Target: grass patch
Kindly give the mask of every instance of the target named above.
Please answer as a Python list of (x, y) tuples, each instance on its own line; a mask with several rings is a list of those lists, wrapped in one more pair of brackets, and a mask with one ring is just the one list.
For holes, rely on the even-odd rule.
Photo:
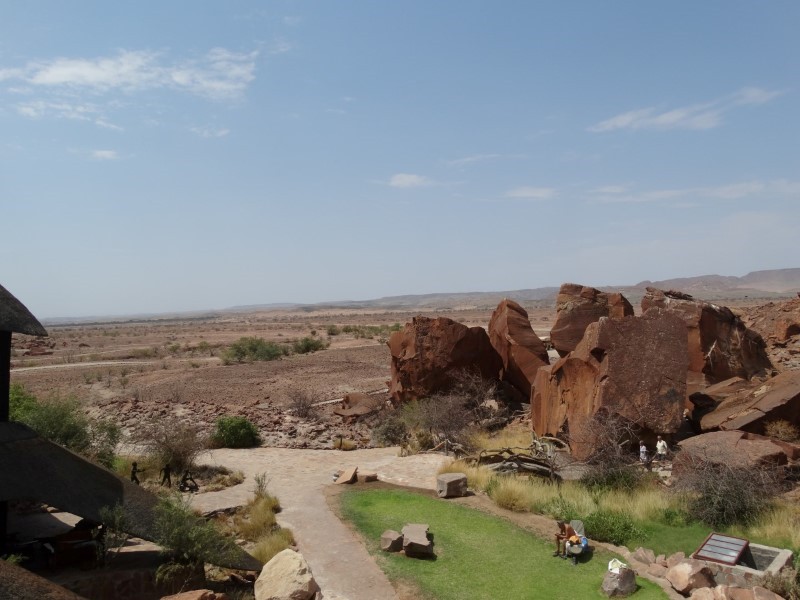
[(251, 552), (253, 556), (262, 562), (266, 563), (277, 554), (283, 550), (295, 544), (295, 541), (292, 532), (288, 529), (281, 529), (271, 532), (260, 539)]
[[(462, 600), (468, 590), (468, 597), (475, 600), (494, 600), (508, 598), (546, 598), (550, 600), (572, 600), (576, 598), (604, 598), (600, 586), (612, 554), (597, 549), (590, 559), (576, 568), (569, 562), (552, 557), (553, 541), (541, 539), (499, 518), (434, 498), (400, 490), (346, 490), (340, 498), (342, 513), (362, 534), (370, 551), (377, 556), (379, 565), (392, 580), (410, 582), (421, 591), (421, 598), (441, 600)], [(386, 529), (400, 530), (405, 523), (429, 523), (433, 535), (436, 560), (411, 560), (401, 555), (380, 553), (379, 536)], [(667, 597), (661, 589), (647, 581), (639, 579), (640, 588), (634, 597), (643, 600)]]
[(530, 448), (532, 441), (532, 433), (530, 428), (520, 424), (514, 424), (494, 432), (481, 431), (471, 436), (471, 441), (477, 450), (490, 450), (504, 448)]

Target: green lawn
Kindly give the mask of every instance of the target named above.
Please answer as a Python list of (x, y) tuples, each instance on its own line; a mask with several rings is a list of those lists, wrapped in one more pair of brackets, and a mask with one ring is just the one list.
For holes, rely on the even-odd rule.
[[(544, 540), (503, 520), (447, 501), (400, 490), (348, 490), (340, 496), (342, 513), (364, 537), (368, 548), (391, 580), (410, 582), (420, 589), (424, 600), (569, 600), (606, 597), (599, 589), (609, 561), (613, 555), (604, 551), (596, 550), (590, 560), (574, 566), (570, 562), (552, 556), (553, 542)], [(379, 548), (380, 535), (386, 528), (400, 531), (406, 523), (428, 523), (434, 539), (435, 560), (410, 559), (402, 555), (382, 553)], [(641, 600), (667, 598), (662, 590), (648, 581), (639, 578), (640, 589), (631, 597)]]
[(653, 550), (656, 555), (663, 554), (667, 556), (679, 551), (683, 552), (688, 556), (697, 549), (713, 529), (706, 525), (698, 523), (683, 525), (669, 525), (653, 521), (638, 524), (646, 534), (642, 540), (632, 540), (626, 545), (632, 550), (639, 546), (645, 547)]

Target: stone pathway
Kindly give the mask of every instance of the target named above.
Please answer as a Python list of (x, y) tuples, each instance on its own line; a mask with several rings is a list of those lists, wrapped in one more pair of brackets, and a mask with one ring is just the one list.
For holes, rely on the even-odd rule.
[(349, 600), (397, 600), (397, 595), (386, 577), (355, 535), (333, 514), (326, 501), (323, 487), (332, 484), (334, 471), (356, 465), (360, 472), (376, 472), (381, 481), (411, 487), (435, 489), (438, 467), (449, 459), (440, 455), (428, 454), (398, 457), (398, 448), (365, 449), (346, 452), (331, 450), (307, 450), (276, 448), (257, 448), (243, 450), (221, 449), (210, 451), (199, 459), (200, 463), (222, 465), (233, 470), (240, 470), (247, 476), (244, 483), (221, 491), (199, 494), (193, 497), (193, 506), (204, 512), (242, 505), (253, 496), (254, 475), (265, 472), (269, 481), (268, 491), (280, 500), (284, 510), (276, 516), (280, 525), (292, 529), (300, 550), (308, 562), (326, 598), (339, 597)]

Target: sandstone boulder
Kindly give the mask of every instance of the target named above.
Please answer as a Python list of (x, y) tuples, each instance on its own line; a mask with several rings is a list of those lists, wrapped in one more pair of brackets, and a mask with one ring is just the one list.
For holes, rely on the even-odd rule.
[(619, 318), (634, 315), (634, 310), (630, 303), (620, 294), (608, 294), (594, 288), (570, 283), (566, 283), (561, 286), (556, 300), (557, 316), (550, 335), (551, 343), (562, 358), (575, 348), (581, 340), (588, 325), (597, 321), (602, 317)]
[(783, 600), (781, 596), (762, 587), (758, 586), (754, 586), (752, 590), (753, 592), (753, 600)]
[(255, 600), (311, 600), (320, 589), (315, 580), (307, 563), (301, 554), (290, 549), (286, 549), (274, 556), (263, 568), (255, 584)]
[(770, 302), (764, 305), (745, 309), (744, 320), (749, 327), (757, 332), (769, 343), (783, 343), (793, 336), (800, 335), (800, 298), (795, 298), (782, 302)]
[(731, 394), (726, 397), (710, 412), (703, 416), (700, 423), (703, 431), (711, 431), (716, 429), (731, 430), (740, 430), (763, 434), (765, 423), (776, 420), (785, 420), (800, 427), (800, 371), (785, 371), (772, 378)]
[(641, 304), (643, 313), (653, 308), (667, 310), (680, 316), (686, 324), (689, 354), (689, 374), (688, 381), (690, 393), (714, 383), (733, 377), (748, 379), (772, 369), (764, 341), (758, 333), (746, 327), (742, 320), (726, 307), (695, 299), (685, 294), (648, 287)]
[(389, 393), (395, 403), (421, 398), (446, 389), (452, 385), (454, 375), (461, 370), (476, 371), (486, 379), (497, 379), (502, 369), (500, 358), (492, 346), (485, 330), (480, 327), (469, 328), (448, 318), (432, 318), (417, 316), (401, 331), (393, 333), (388, 342), (391, 356), (391, 379), (389, 383)]
[(666, 578), (675, 590), (685, 596), (689, 596), (693, 590), (701, 588), (711, 588), (715, 587), (714, 579), (710, 569), (705, 563), (692, 559), (686, 559), (668, 570)]
[(607, 571), (604, 577), (601, 587), (604, 594), (609, 597), (624, 597), (633, 594), (636, 590), (636, 575), (634, 570), (624, 567), (619, 569), (619, 573)]
[(651, 432), (670, 433), (677, 431), (681, 424), (686, 385), (687, 343), (684, 322), (677, 316), (666, 311), (654, 310), (641, 317), (628, 317), (616, 320), (606, 318), (589, 325), (583, 338), (575, 350), (549, 367), (538, 370), (531, 401), (532, 425), (538, 435), (554, 435), (568, 428), (573, 455), (580, 461), (588, 456), (593, 441), (588, 438), (587, 422), (600, 410), (618, 415)]
[(779, 444), (767, 438), (741, 431), (719, 431), (702, 434), (678, 443), (683, 452), (678, 453), (673, 461), (673, 474), (679, 477), (682, 470), (690, 464), (687, 463), (694, 457), (713, 464), (722, 464), (733, 467), (749, 467), (784, 465), (788, 462), (786, 450)]
[(467, 491), (467, 476), (462, 473), (444, 473), (437, 476), (437, 493), (438, 497), (443, 498), (462, 497), (466, 495)]
[(531, 394), (531, 387), (539, 367), (549, 364), (549, 360), (546, 347), (531, 327), (527, 312), (513, 300), (505, 299), (496, 307), (489, 322), (488, 333), (491, 344), (499, 356), (502, 363), (502, 378), (522, 393), (527, 402)]
[(389, 552), (399, 552), (403, 547), (403, 535), (400, 533), (393, 530), (387, 530), (382, 533), (380, 542), (381, 550)]
[(426, 524), (407, 524), (402, 528), (403, 542), (403, 549), (407, 557), (425, 558), (433, 556), (433, 543), (429, 538), (428, 534), (429, 526)]
[(637, 547), (631, 556), (631, 559), (642, 563), (646, 565), (650, 565), (656, 561), (656, 558), (653, 550), (642, 547)]

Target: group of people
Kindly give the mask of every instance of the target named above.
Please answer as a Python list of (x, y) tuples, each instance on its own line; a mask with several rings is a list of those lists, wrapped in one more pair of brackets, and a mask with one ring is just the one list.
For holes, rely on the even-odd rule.
[[(669, 450), (667, 442), (660, 435), (657, 436), (656, 449), (654, 460), (665, 461)], [(639, 444), (639, 457), (641, 463), (646, 464), (649, 462), (649, 452), (643, 439)]]
[[(198, 491), (199, 487), (195, 480), (194, 480), (190, 471), (186, 469), (182, 476), (178, 486), (180, 491)], [(170, 464), (165, 464), (158, 474), (162, 477), (160, 485), (163, 487), (166, 483), (166, 486), (172, 488), (172, 469)], [(138, 474), (144, 471), (144, 469), (140, 469), (137, 462), (133, 461), (131, 467), (130, 479), (133, 484), (140, 485)]]

